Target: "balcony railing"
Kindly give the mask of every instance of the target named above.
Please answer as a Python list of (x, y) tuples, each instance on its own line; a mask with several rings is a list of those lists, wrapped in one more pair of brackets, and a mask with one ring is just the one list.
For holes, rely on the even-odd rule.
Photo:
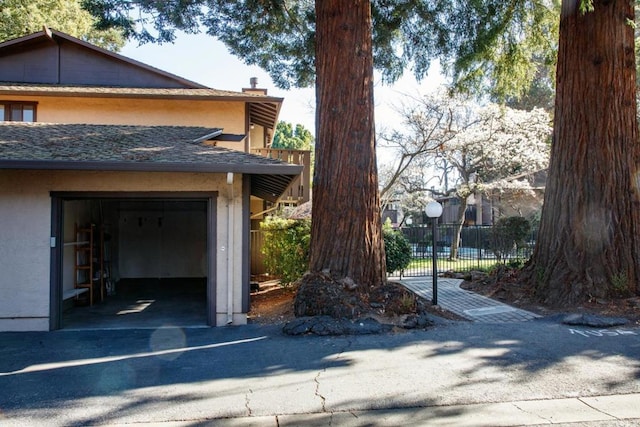
[(251, 152), (262, 156), (283, 161), (290, 164), (300, 165), (304, 166), (302, 173), (296, 178), (287, 191), (281, 198), (280, 201), (300, 204), (310, 200), (311, 166), (311, 152), (308, 150), (293, 150), (283, 149), (261, 148), (254, 148)]

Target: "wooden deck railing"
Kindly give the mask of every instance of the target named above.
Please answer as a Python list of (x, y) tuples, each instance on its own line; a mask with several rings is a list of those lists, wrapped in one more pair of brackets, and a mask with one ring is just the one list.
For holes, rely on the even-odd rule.
[(300, 204), (310, 200), (311, 168), (311, 152), (308, 150), (292, 150), (284, 149), (258, 148), (251, 151), (254, 153), (266, 157), (280, 160), (290, 164), (300, 165), (304, 166), (302, 173), (295, 180), (280, 200), (284, 202), (295, 202)]

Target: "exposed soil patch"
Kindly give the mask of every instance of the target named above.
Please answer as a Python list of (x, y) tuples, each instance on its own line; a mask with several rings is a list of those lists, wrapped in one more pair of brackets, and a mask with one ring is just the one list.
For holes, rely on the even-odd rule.
[[(390, 282), (370, 295), (366, 305), (358, 308), (363, 311), (362, 316), (373, 318), (381, 323), (397, 326), (403, 323), (407, 316), (416, 315), (427, 313), (447, 320), (466, 320), (455, 314), (443, 309), (439, 306), (434, 306), (428, 301), (416, 295), (398, 283)], [(282, 288), (275, 283), (262, 284), (259, 291), (251, 294), (251, 307), (248, 317), (249, 323), (266, 324), (284, 324), (294, 319), (294, 303), (296, 290)]]
[(576, 307), (557, 307), (545, 306), (535, 299), (532, 286), (523, 285), (519, 277), (520, 270), (514, 269), (505, 269), (497, 269), (490, 275), (479, 272), (472, 272), (466, 275), (465, 281), (461, 284), (461, 288), (492, 298), (510, 305), (530, 311), (544, 316), (561, 313), (569, 313), (592, 314), (602, 316), (627, 318), (633, 325), (640, 325), (640, 297), (606, 299), (592, 299)]
[(285, 289), (274, 283), (274, 285), (261, 286), (261, 290), (251, 294), (250, 303), (251, 303), (250, 310), (248, 314), (248, 321), (251, 323), (264, 324), (284, 324), (294, 318), (293, 309), (293, 302), (295, 295), (295, 291), (291, 289)]
[[(518, 270), (509, 269), (496, 274), (489, 275), (478, 272), (473, 272), (466, 275), (461, 287), (516, 307), (521, 308), (545, 316), (562, 313), (575, 313), (614, 317), (622, 317), (628, 319), (631, 324), (640, 326), (640, 297), (622, 298), (604, 300), (594, 299), (579, 306), (562, 308), (545, 306), (533, 298), (532, 288), (522, 285), (518, 278)], [(426, 313), (448, 320), (465, 320), (455, 314), (433, 305), (395, 282), (390, 282), (370, 297), (367, 315), (382, 323), (399, 326), (407, 315)], [(281, 288), (275, 281), (261, 286), (261, 290), (251, 294), (251, 308), (249, 315), (249, 323), (266, 324), (284, 324), (294, 319), (294, 301), (297, 290)]]

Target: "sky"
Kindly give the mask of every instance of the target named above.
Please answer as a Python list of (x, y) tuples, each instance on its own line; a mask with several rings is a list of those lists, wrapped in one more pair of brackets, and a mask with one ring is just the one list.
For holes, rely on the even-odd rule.
[[(180, 33), (174, 44), (146, 44), (141, 46), (136, 42), (129, 42), (119, 53), (125, 56), (215, 89), (237, 91), (249, 86), (250, 78), (258, 77), (258, 87), (267, 89), (270, 96), (282, 97), (284, 100), (279, 119), (294, 124), (301, 124), (315, 135), (315, 88), (283, 90), (276, 87), (267, 73), (258, 67), (246, 65), (238, 58), (229, 53), (224, 44), (205, 34), (195, 35)], [(375, 118), (377, 130), (396, 128), (400, 125), (398, 116), (394, 111), (394, 105), (398, 106), (406, 95), (427, 94), (444, 83), (444, 79), (439, 73), (439, 69), (435, 65), (426, 79), (419, 83), (410, 75), (406, 75), (392, 86), (386, 86), (375, 82), (374, 100), (376, 107)]]

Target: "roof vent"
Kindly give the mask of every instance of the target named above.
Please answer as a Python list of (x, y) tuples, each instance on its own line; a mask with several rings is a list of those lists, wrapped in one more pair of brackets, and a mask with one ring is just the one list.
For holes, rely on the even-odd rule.
[(250, 80), (250, 85), (251, 89), (256, 89), (257, 87), (258, 82), (258, 78), (256, 77), (251, 77)]

